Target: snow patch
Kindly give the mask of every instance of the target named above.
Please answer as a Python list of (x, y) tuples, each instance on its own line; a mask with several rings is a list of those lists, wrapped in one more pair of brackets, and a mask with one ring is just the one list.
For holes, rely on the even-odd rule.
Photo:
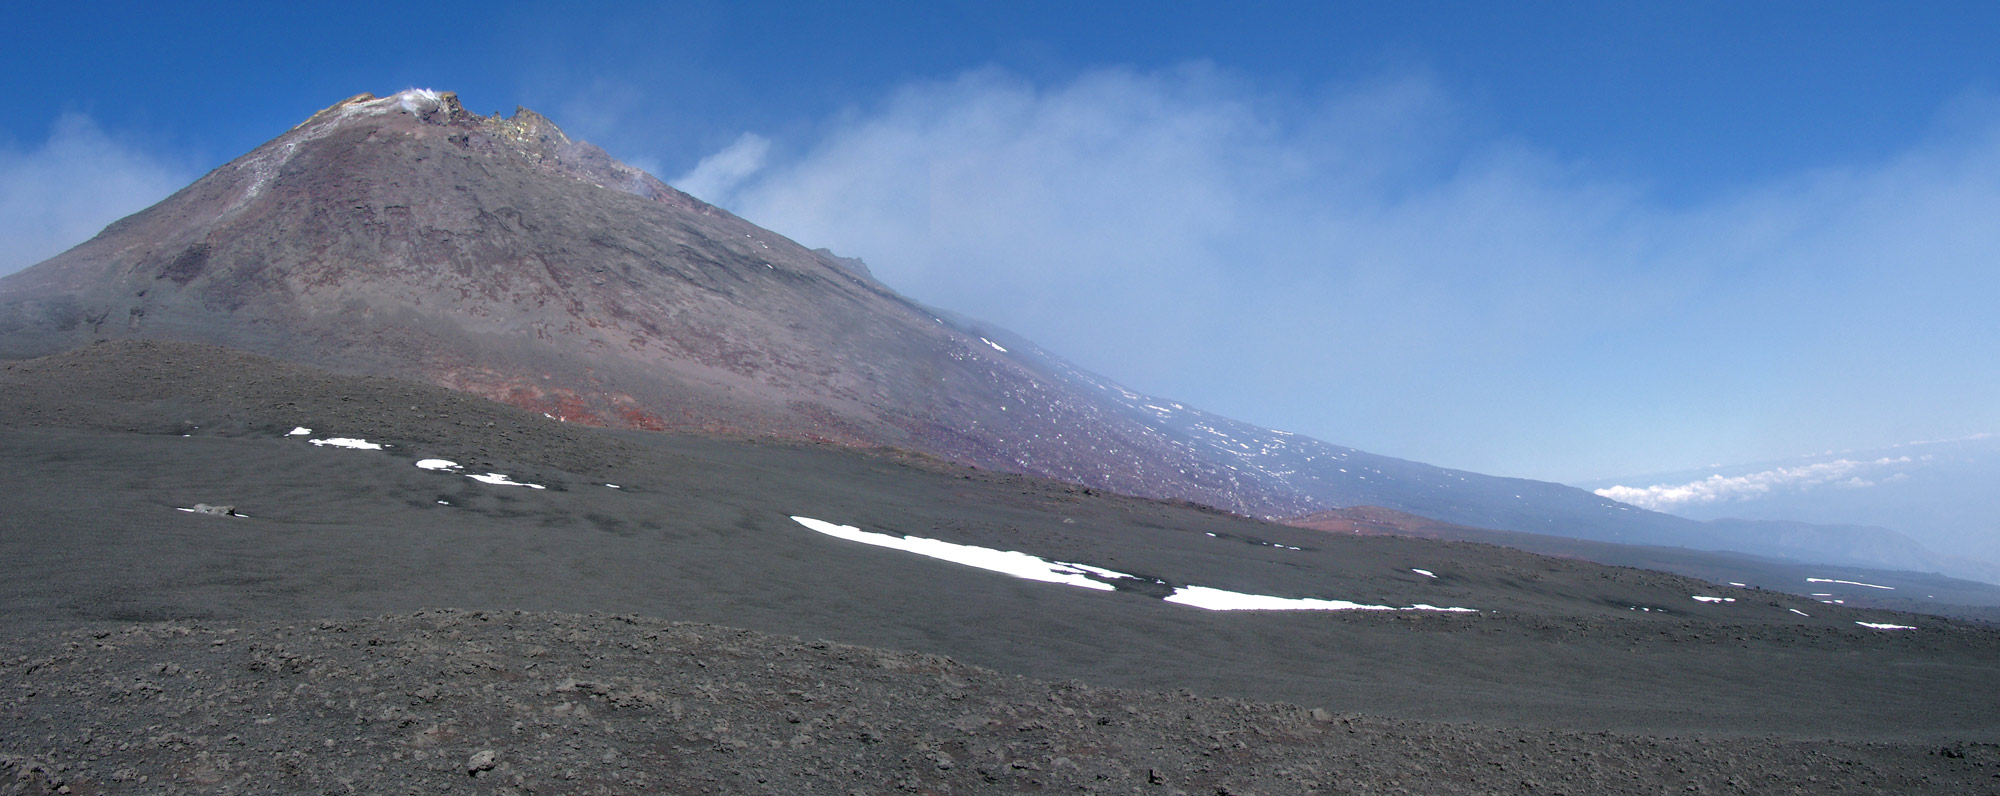
[(1857, 621), (1856, 624), (1865, 627), (1882, 630), (1901, 630), (1918, 629), (1914, 626), (1881, 623), (1874, 623)]
[(335, 438), (307, 440), (312, 444), (319, 446), (328, 446), (367, 450), (382, 450), (385, 446), (381, 444), (371, 443), (363, 439), (334, 437)]
[(1454, 607), (1446, 608), (1424, 605), (1399, 608), (1393, 606), (1364, 604), (1341, 600), (1330, 600), (1310, 598), (1288, 598), (1242, 593), (1200, 586), (1182, 586), (1164, 600), (1169, 602), (1213, 610), (1352, 610), (1375, 611), (1417, 610), (1449, 612), (1476, 612), (1472, 609)]
[(804, 516), (791, 516), (793, 520), (814, 531), (845, 540), (910, 552), (942, 560), (1031, 580), (1061, 584), (1106, 591), (1116, 590), (1113, 586), (1087, 577), (1086, 573), (1128, 578), (1133, 576), (1092, 567), (1087, 568), (1062, 562), (1054, 562), (1016, 551), (1003, 551), (912, 536), (899, 536), (863, 531), (855, 527), (840, 525)]
[(287, 436), (296, 436), (309, 435), (313, 432), (311, 429), (303, 427), (296, 427), (289, 432), (288, 432)]
[(1844, 580), (1817, 578), (1807, 578), (1806, 581), (1810, 583), (1832, 583), (1863, 587), (1885, 590), (1894, 590), (1894, 587), (1866, 583)]
[(424, 459), (415, 463), (416, 467), (426, 470), (438, 471), (442, 470), (444, 471), (455, 470), (460, 466), (456, 463), (448, 460), (438, 459)]
[(1426, 577), (1435, 579), (1437, 576), (1429, 570), (1417, 568), (1411, 568), (1412, 572)]
[(196, 507), (175, 507), (177, 511), (192, 513), (198, 513), (213, 516), (223, 516), (239, 518), (246, 518), (250, 516), (239, 512), (233, 508), (210, 506), (198, 503)]
[(981, 337), (980, 340), (987, 345), (999, 352), (1003, 353), (1007, 353), (1007, 349), (987, 338)]
[[(913, 536), (898, 536), (871, 532), (795, 514), (791, 519), (808, 529), (840, 539), (909, 552), (1026, 579), (1112, 592), (1116, 587), (1089, 576), (1107, 579), (1137, 579), (1134, 575), (1087, 565), (1053, 561), (1016, 551), (1004, 551)], [(1445, 608), (1421, 604), (1405, 607), (1368, 605), (1346, 601), (1305, 598), (1288, 598), (1240, 593), (1200, 586), (1179, 586), (1165, 601), (1212, 610), (1330, 610), (1427, 611), (1476, 613), (1476, 609), (1453, 607)]]
[(1810, 617), (1810, 615), (1798, 609), (1794, 608), (1790, 608), (1789, 611), (1803, 617)]
[(1138, 579), (1136, 576), (1129, 574), (1083, 564), (1060, 562), (1063, 566), (1113, 579)]
[(516, 486), (523, 486), (538, 490), (545, 489), (543, 485), (513, 481), (508, 475), (496, 473), (488, 473), (484, 475), (467, 474), (467, 478), (493, 485)]
[(1709, 603), (1719, 603), (1736, 602), (1735, 598), (1696, 595), (1691, 598), (1697, 601)]

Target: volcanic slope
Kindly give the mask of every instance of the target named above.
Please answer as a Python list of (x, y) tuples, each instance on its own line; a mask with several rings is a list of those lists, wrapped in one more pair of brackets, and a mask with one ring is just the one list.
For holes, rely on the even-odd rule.
[[(1318, 532), (891, 451), (589, 428), (411, 381), (343, 375), (194, 344), (120, 340), (0, 368), (0, 465), (14, 486), (0, 495), (0, 765), (23, 791), (67, 785), (114, 792), (172, 787), (397, 790), (478, 779), (533, 791), (606, 792), (653, 787), (748, 793), (1084, 789), (1284, 793), (1554, 791), (1604, 793), (1985, 793), (2000, 762), (2000, 634), (1989, 628), (1466, 543)], [(1166, 599), (1200, 591), (1360, 604), (1351, 610), (1212, 610)]]
[(906, 301), (843, 258), (806, 248), (684, 194), (566, 134), (525, 108), (506, 118), (468, 113), (453, 94), (414, 90), (383, 98), (361, 95), (342, 102), (66, 253), (0, 281), (0, 356), (42, 355), (107, 338), (161, 338), (213, 343), (348, 372), (394, 375), (468, 391), (566, 420), (626, 428), (690, 430), (902, 447), (962, 462), (1137, 495), (1190, 500), (1253, 516), (1283, 517), (1360, 504), (1384, 506), (1469, 525), (1629, 542), (1727, 546), (1698, 523), (1632, 508), (1567, 486), (1440, 469), (1239, 423), (1118, 386), (998, 328)]

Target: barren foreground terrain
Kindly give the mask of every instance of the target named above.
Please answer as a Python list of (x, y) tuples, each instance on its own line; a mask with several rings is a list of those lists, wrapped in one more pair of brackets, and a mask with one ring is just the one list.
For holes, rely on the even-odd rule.
[(8, 742), (48, 753), (6, 757), (19, 791), (70, 783), (72, 791), (381, 793), (453, 790), (554, 793), (884, 793), (888, 792), (1261, 793), (1876, 793), (1983, 792), (2000, 762), (1992, 745), (1829, 742), (1778, 738), (1724, 739), (1420, 722), (1172, 692), (1135, 691), (1010, 676), (929, 654), (895, 652), (629, 616), (440, 611), (368, 619), (290, 624), (151, 624), (72, 633), (31, 646), (0, 670), (25, 689), (11, 695)]
[[(1985, 626), (1822, 602), (1787, 584), (1722, 585), (1475, 544), (1310, 531), (880, 451), (588, 429), (423, 385), (326, 373), (205, 347), (114, 342), (0, 369), (0, 618), (0, 790), (39, 793), (503, 791), (529, 793), (1999, 793), (2000, 634)], [(1130, 573), (1089, 588), (1030, 580), (818, 533), (793, 516)], [(1193, 586), (1267, 596), (1349, 601), (1404, 610), (1212, 611), (1160, 599)], [(238, 516), (180, 510), (231, 505)]]

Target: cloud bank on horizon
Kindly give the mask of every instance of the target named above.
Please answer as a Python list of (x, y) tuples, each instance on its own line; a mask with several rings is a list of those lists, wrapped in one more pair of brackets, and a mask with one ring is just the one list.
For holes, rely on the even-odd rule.
[[(1585, 486), (1601, 496), (1697, 520), (1731, 518), (1890, 528), (1931, 548), (1967, 560), (2000, 561), (2000, 495), (1990, 488), (2000, 477), (2000, 435), (1984, 433), (1953, 439), (1913, 441), (1874, 450), (1831, 451), (1781, 462), (1723, 467), (1645, 477), (1609, 479)], [(1991, 579), (1992, 570), (1972, 577)]]
[[(1985, 297), (2000, 293), (2000, 119), (1995, 102), (1974, 94), (1941, 112), (1928, 137), (1879, 162), (1835, 164), (1676, 205), (1528, 142), (1482, 139), (1475, 115), (1426, 75), (1401, 75), (1314, 93), (1272, 89), (1199, 62), (1170, 70), (1102, 69), (1043, 84), (994, 68), (911, 84), (828, 121), (814, 138), (782, 144), (749, 131), (679, 180), (694, 193), (807, 244), (866, 259), (882, 280), (911, 296), (1009, 326), (1111, 377), (1200, 406), (1371, 450), (1478, 470), (1556, 479), (1680, 468), (1726, 456), (1746, 462), (1827, 446), (1827, 429), (1847, 429), (1853, 446), (2000, 426), (2000, 377), (1971, 363), (1994, 361), (2000, 344)], [(1450, 402), (1479, 403), (1481, 411), (1444, 411)]]
[(1679, 484), (1660, 484), (1643, 487), (1617, 485), (1593, 490), (1600, 496), (1648, 509), (1672, 513), (1695, 505), (1723, 503), (1766, 496), (1778, 491), (1804, 491), (1823, 486), (1847, 488), (1866, 488), (1878, 484), (1870, 478), (1899, 479), (1908, 475), (1892, 470), (1885, 475), (1877, 475), (1880, 471), (1914, 462), (1909, 456), (1862, 461), (1839, 459), (1793, 467), (1780, 467), (1737, 476), (1711, 475), (1703, 479)]

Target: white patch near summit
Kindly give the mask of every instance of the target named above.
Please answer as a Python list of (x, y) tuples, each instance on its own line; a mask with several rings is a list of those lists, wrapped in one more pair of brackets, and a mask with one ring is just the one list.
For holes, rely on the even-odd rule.
[(415, 114), (438, 107), (442, 101), (441, 95), (434, 90), (413, 88), (388, 97), (344, 103), (320, 112), (297, 125), (285, 137), (292, 139), (270, 149), (260, 148), (238, 163), (237, 171), (249, 170), (249, 184), (224, 212), (228, 214), (237, 211), (261, 194), (266, 186), (282, 169), (301, 147), (329, 135), (350, 119), (383, 116), (399, 110)]
[(1914, 626), (1909, 626), (1892, 624), (1863, 622), (1857, 621), (1856, 624), (1865, 627), (1882, 630), (1899, 630), (1918, 629)]
[(1429, 570), (1417, 568), (1411, 568), (1412, 572), (1423, 576), (1435, 579), (1437, 576)]
[(429, 89), (409, 89), (394, 95), (397, 107), (404, 111), (412, 113), (419, 113), (436, 107), (442, 101), (437, 91)]
[(455, 470), (460, 466), (456, 463), (448, 460), (438, 459), (424, 459), (415, 463), (415, 466), (421, 469), (437, 471), (442, 470)]
[(1002, 353), (1007, 353), (1007, 349), (996, 343), (986, 338), (980, 337), (981, 341), (985, 343), (985, 344)]
[(1691, 598), (1701, 602), (1714, 603), (1736, 602), (1735, 598), (1696, 595)]
[(296, 436), (309, 435), (313, 432), (311, 429), (303, 427), (296, 427), (289, 432), (288, 432), (287, 436)]
[(382, 450), (385, 446), (381, 444), (367, 442), (365, 439), (333, 437), (335, 438), (308, 440), (311, 444), (318, 446), (328, 446), (367, 450)]

